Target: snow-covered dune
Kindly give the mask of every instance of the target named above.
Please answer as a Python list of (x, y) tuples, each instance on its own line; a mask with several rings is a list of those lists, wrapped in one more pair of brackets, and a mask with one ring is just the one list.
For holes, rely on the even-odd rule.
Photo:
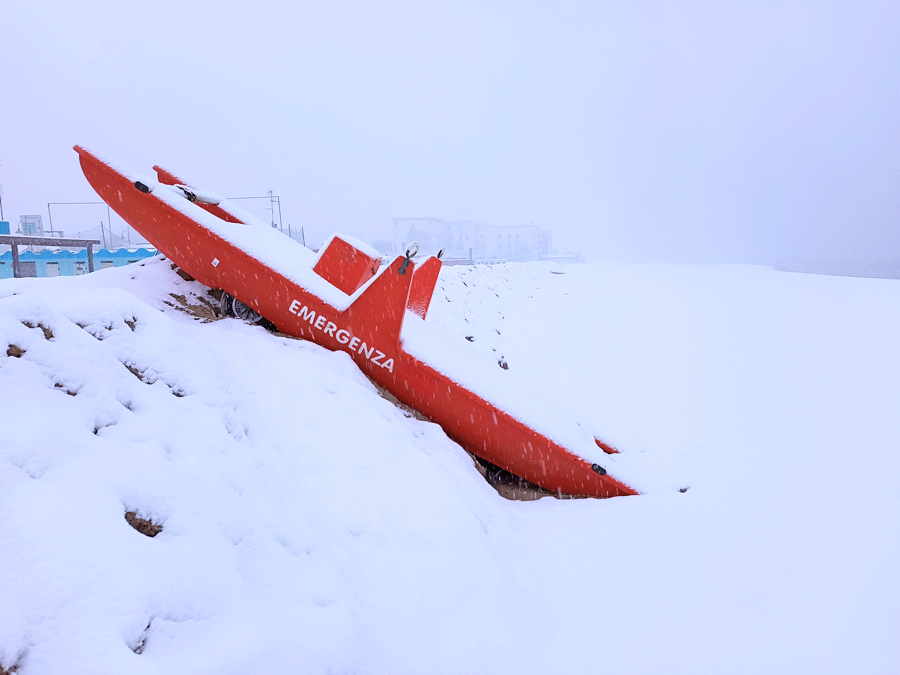
[[(893, 637), (900, 625), (900, 353), (900, 282), (781, 273), (751, 266), (528, 265), (443, 269), (428, 320), (565, 406), (623, 451), (619, 457), (670, 488), (637, 498), (507, 502), (485, 482), (469, 457), (434, 425), (416, 420), (383, 399), (346, 356), (230, 320), (205, 321), (181, 308), (210, 301), (201, 285), (180, 278), (166, 261), (156, 260), (81, 277), (0, 281), (0, 668), (18, 673), (618, 673), (895, 672), (900, 653)], [(163, 526), (152, 538), (129, 526), (130, 522)]]

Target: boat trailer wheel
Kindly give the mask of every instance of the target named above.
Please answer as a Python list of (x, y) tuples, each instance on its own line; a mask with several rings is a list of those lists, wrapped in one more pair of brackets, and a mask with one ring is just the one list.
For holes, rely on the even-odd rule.
[(233, 316), (251, 324), (257, 324), (264, 318), (248, 305), (227, 293), (223, 292), (221, 301), (223, 312), (225, 316)]

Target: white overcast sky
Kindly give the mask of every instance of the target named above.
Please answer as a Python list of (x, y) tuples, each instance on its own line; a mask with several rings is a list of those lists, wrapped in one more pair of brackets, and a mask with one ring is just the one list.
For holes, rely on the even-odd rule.
[(83, 144), (144, 172), (155, 163), (231, 197), (275, 191), (282, 199), (284, 222), (314, 230), (388, 234), (392, 217), (429, 216), (510, 225), (532, 223), (552, 230), (555, 243), (598, 258), (772, 263), (816, 259), (881, 260), (900, 257), (900, 1), (722, 0), (547, 2), (273, 2), (170, 2), (1, 0), (0, 11), (0, 177), (5, 219), (15, 222), (21, 214), (47, 213), (47, 203), (96, 199), (80, 172), (72, 144)]

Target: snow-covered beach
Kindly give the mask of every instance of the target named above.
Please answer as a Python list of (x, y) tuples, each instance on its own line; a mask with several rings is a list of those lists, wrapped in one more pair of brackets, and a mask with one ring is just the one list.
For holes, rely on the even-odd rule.
[[(0, 280), (0, 412), (0, 667), (28, 673), (478, 673), (484, 672), (661, 673), (894, 673), (900, 658), (894, 635), (900, 626), (900, 353), (900, 281), (777, 272), (771, 268), (727, 265), (523, 264), (443, 269), (428, 319), (469, 349), (508, 364), (509, 371), (589, 423), (659, 488), (639, 497), (602, 500), (505, 501), (484, 480), (469, 457), (435, 425), (414, 419), (383, 399), (346, 356), (232, 320), (204, 321), (183, 310), (181, 300), (202, 305), (206, 289), (177, 275), (166, 260), (154, 260), (79, 278)], [(125, 520), (126, 511), (164, 526), (153, 539), (136, 532)]]

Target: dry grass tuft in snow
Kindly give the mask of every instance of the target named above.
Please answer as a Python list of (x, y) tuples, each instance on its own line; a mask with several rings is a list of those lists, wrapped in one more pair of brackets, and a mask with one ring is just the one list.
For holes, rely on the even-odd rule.
[(53, 338), (54, 334), (50, 328), (39, 323), (37, 324), (33, 324), (30, 322), (24, 322), (25, 326), (32, 329), (39, 328), (43, 333), (45, 339), (49, 340)]
[(151, 538), (154, 537), (163, 530), (163, 526), (155, 523), (152, 519), (143, 518), (137, 515), (136, 511), (127, 511), (125, 514), (125, 519), (132, 528), (144, 535)]
[(9, 343), (7, 351), (7, 356), (12, 357), (19, 358), (26, 353), (26, 350), (16, 345), (10, 344)]
[(217, 320), (223, 318), (220, 313), (219, 308), (221, 291), (210, 289), (207, 294), (214, 299), (214, 303), (201, 296), (193, 298), (199, 302), (191, 303), (185, 295), (171, 293), (169, 294), (178, 304), (166, 301), (167, 305), (196, 317), (205, 323)]
[(24, 656), (23, 652), (14, 657), (10, 665), (4, 665), (3, 660), (0, 660), (0, 675), (12, 675), (17, 672)]
[(73, 391), (67, 388), (64, 384), (58, 382), (54, 384), (54, 388), (58, 389), (62, 389), (67, 394), (70, 396), (76, 396), (78, 391)]

